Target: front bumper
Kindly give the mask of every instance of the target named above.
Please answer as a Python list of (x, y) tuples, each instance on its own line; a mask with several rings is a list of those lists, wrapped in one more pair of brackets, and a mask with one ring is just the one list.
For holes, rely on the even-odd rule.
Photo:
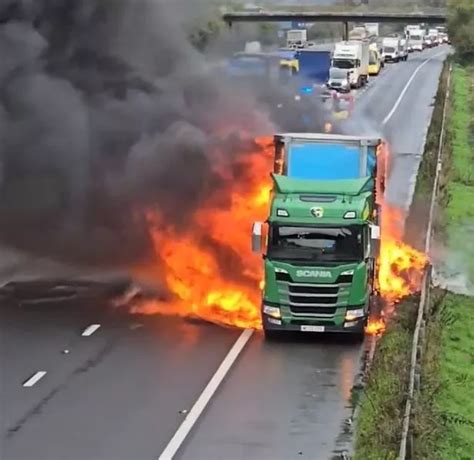
[(342, 85), (341, 83), (335, 82), (331, 82), (328, 84), (328, 88), (329, 88), (336, 91), (345, 92), (350, 92), (351, 88), (350, 85)]
[[(324, 324), (320, 322), (316, 325), (314, 321), (309, 319), (305, 322), (302, 318), (298, 318), (298, 324), (290, 322), (286, 322), (270, 317), (265, 314), (262, 314), (263, 329), (272, 331), (305, 332), (334, 333), (340, 333), (359, 334), (364, 331), (367, 320), (367, 316), (362, 317), (354, 321), (351, 321), (350, 327), (346, 327), (343, 325), (349, 323), (348, 321), (341, 325), (335, 325), (330, 323)], [(324, 327), (324, 330), (306, 331), (302, 329), (302, 326), (320, 326)], [(280, 324), (277, 324), (279, 320)]]

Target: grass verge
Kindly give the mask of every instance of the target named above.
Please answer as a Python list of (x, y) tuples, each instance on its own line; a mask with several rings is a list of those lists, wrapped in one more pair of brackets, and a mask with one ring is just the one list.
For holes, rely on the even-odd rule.
[[(412, 297), (400, 303), (397, 307), (396, 314), (391, 320), (386, 331), (378, 343), (374, 358), (367, 378), (365, 394), (361, 399), (361, 406), (356, 426), (354, 459), (362, 460), (396, 459), (398, 455), (403, 414), (405, 407), (411, 347), (419, 299), (418, 297)], [(431, 122), (427, 135), (425, 150), (418, 174), (413, 203), (406, 227), (408, 241), (418, 247), (423, 247), (428, 216), (429, 206), (437, 162), (437, 156), (444, 104), (444, 97), (447, 89), (448, 63), (446, 63), (442, 71)]]
[[(474, 337), (474, 298), (435, 289), (430, 303), (431, 315), (428, 325), (422, 363), (422, 385), (413, 422), (414, 443), (413, 458), (419, 458), (465, 460), (473, 458), (474, 448)], [(474, 283), (474, 246), (467, 243), (472, 236), (467, 230), (474, 220), (474, 172), (473, 168), (474, 124), (474, 67), (466, 68), (456, 66), (453, 73), (453, 92), (450, 128), (452, 135), (452, 152), (451, 161), (446, 163), (444, 173), (447, 180), (445, 205), (440, 227), (449, 258), (453, 253), (461, 263), (460, 269), (465, 271), (468, 282)]]
[(365, 393), (361, 399), (361, 407), (357, 421), (354, 459), (359, 460), (365, 460), (396, 459), (398, 452), (402, 418), (404, 406), (409, 357), (412, 337), (419, 297), (407, 298), (398, 305), (396, 318), (390, 322), (386, 331), (378, 344), (368, 376)]

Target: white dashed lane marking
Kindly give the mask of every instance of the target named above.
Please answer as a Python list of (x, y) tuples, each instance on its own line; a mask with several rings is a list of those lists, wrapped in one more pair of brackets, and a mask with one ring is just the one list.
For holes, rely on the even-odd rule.
[(99, 324), (93, 324), (89, 326), (80, 334), (84, 337), (86, 337), (90, 336), (100, 328), (102, 326)]
[(47, 373), (46, 371), (38, 371), (26, 381), (23, 383), (23, 387), (31, 387), (33, 386), (43, 378)]

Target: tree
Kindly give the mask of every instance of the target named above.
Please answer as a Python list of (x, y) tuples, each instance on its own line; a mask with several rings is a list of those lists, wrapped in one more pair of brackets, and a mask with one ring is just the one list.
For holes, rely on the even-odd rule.
[(448, 0), (448, 32), (453, 44), (455, 47), (459, 57), (461, 60), (470, 61), (474, 61), (474, 0)]

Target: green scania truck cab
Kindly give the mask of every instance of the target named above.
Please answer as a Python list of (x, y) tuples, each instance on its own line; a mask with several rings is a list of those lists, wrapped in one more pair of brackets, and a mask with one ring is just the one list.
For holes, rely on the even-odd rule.
[(377, 196), (384, 190), (377, 177), (377, 149), (383, 142), (379, 139), (317, 134), (288, 134), (275, 136), (275, 158), (272, 196), (268, 221), (254, 223), (252, 234), (252, 245), (254, 252), (263, 252), (265, 274), (261, 308), (263, 328), (267, 337), (275, 337), (281, 331), (324, 332), (346, 332), (362, 339), (372, 303), (376, 295), (376, 263), (380, 234), (380, 208)]

